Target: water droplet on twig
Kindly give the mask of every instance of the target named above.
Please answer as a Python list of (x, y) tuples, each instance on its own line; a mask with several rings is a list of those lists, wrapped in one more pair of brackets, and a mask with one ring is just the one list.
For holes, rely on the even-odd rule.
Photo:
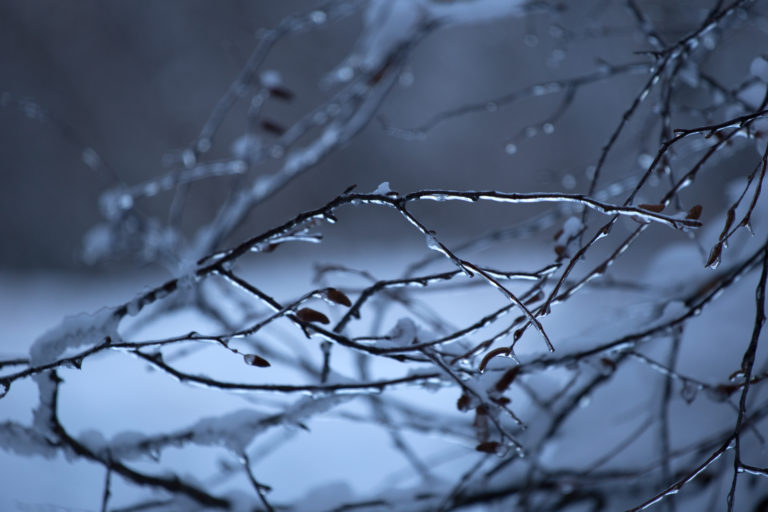
[(695, 400), (699, 387), (698, 385), (690, 381), (686, 380), (683, 384), (681, 391), (681, 395), (684, 401), (689, 404)]

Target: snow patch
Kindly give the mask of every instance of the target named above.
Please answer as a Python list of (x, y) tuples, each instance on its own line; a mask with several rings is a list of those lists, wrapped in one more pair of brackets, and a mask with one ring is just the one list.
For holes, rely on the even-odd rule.
[(299, 511), (322, 510), (330, 509), (342, 503), (348, 502), (352, 502), (354, 498), (354, 494), (350, 486), (346, 482), (340, 481), (336, 481), (323, 484), (309, 490), (296, 504), (295, 509)]
[(53, 447), (42, 434), (34, 430), (14, 422), (6, 421), (0, 425), (0, 448), (9, 452), (24, 456), (31, 456), (38, 455), (50, 459), (55, 457), (58, 452), (57, 448)]
[(191, 439), (194, 443), (202, 445), (222, 445), (236, 453), (240, 453), (244, 451), (256, 436), (272, 427), (280, 425), (298, 425), (313, 415), (327, 411), (336, 405), (355, 396), (353, 395), (345, 395), (315, 398), (309, 397), (298, 400), (284, 413), (273, 417), (250, 409), (243, 409), (217, 417), (202, 419), (191, 427), (192, 434)]
[(388, 181), (383, 181), (385, 182), (380, 183), (376, 189), (372, 192), (375, 195), (384, 195), (388, 194), (392, 192), (390, 185)]
[(328, 80), (346, 83), (354, 77), (354, 70), (372, 71), (379, 69), (398, 48), (416, 38), (424, 27), (434, 23), (444, 26), (473, 24), (494, 21), (521, 14), (526, 0), (482, 0), (447, 2), (431, 0), (371, 0), (364, 16), (365, 29), (361, 38), (356, 45), (357, 50), (348, 57), (336, 70)]
[(115, 314), (116, 308), (102, 308), (93, 315), (85, 313), (67, 317), (62, 321), (60, 325), (48, 331), (35, 341), (30, 349), (30, 362), (32, 366), (41, 366), (55, 362), (70, 349), (85, 347), (91, 348), (104, 343), (107, 338), (114, 340), (119, 339), (117, 328), (121, 318)]

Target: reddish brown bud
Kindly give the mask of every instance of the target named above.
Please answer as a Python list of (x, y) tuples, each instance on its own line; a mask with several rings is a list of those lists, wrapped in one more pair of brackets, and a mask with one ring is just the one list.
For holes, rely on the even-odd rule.
[(296, 312), (297, 317), (301, 320), (305, 322), (316, 322), (324, 324), (331, 323), (327, 316), (320, 312), (310, 308), (302, 308)]

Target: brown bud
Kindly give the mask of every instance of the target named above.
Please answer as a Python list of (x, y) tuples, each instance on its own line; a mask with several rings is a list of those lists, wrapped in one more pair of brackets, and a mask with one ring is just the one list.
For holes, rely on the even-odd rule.
[(460, 411), (465, 411), (469, 410), (470, 406), (470, 402), (471, 400), (469, 396), (465, 394), (462, 394), (457, 401), (457, 409)]
[(250, 365), (264, 368), (271, 366), (269, 362), (265, 359), (257, 355), (253, 354), (245, 354), (243, 357), (245, 362)]
[(499, 443), (495, 441), (487, 441), (489, 442), (484, 442), (477, 445), (475, 449), (480, 452), (489, 453), (496, 453), (499, 447)]
[(285, 128), (277, 123), (270, 120), (264, 120), (260, 123), (262, 128), (266, 131), (276, 135), (281, 135), (285, 132)]
[(697, 220), (700, 218), (702, 211), (702, 206), (698, 204), (694, 206), (687, 212), (686, 219)]
[(664, 210), (665, 206), (662, 204), (639, 204), (638, 207), (645, 210), (653, 212), (658, 213)]
[(316, 322), (324, 324), (331, 323), (327, 316), (320, 312), (310, 308), (302, 308), (296, 312), (297, 317), (301, 320), (305, 322)]
[(331, 301), (345, 306), (349, 308), (352, 304), (349, 298), (342, 292), (334, 288), (330, 288), (326, 294), (327, 298)]

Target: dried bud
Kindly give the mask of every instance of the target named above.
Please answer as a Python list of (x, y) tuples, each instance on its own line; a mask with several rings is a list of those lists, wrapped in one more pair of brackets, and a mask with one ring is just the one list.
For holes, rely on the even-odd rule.
[(257, 355), (253, 354), (245, 354), (243, 357), (245, 362), (250, 365), (264, 368), (271, 366), (269, 362), (265, 359)]
[(600, 360), (601, 364), (606, 367), (606, 368), (612, 372), (615, 371), (616, 367), (617, 366), (615, 361), (611, 359), (606, 357), (602, 357)]
[(290, 90), (284, 87), (276, 86), (268, 88), (268, 90), (271, 96), (286, 101), (291, 101), (294, 97), (294, 93)]
[(334, 288), (331, 288), (327, 290), (326, 296), (330, 301), (349, 307), (353, 304), (348, 297), (342, 292)]
[(722, 253), (723, 246), (722, 242), (714, 245), (711, 251), (708, 259), (705, 266), (708, 267), (716, 268), (719, 264)]
[(501, 393), (507, 390), (518, 374), (519, 372), (519, 366), (514, 366), (506, 371), (502, 377), (497, 382), (495, 386), (496, 391)]
[(297, 317), (302, 321), (307, 322), (316, 322), (324, 324), (330, 323), (330, 320), (322, 313), (313, 309), (309, 308), (302, 308), (296, 312)]
[(666, 205), (660, 204), (639, 204), (638, 207), (645, 210), (653, 212), (658, 213), (664, 210), (665, 206)]
[(260, 123), (262, 128), (266, 131), (276, 135), (281, 135), (285, 132), (285, 128), (277, 123), (269, 120), (264, 120)]
[(488, 453), (492, 454), (497, 453), (499, 447), (499, 443), (495, 441), (487, 441), (489, 442), (484, 442), (477, 445), (475, 449), (480, 452)]
[(698, 204), (694, 206), (687, 212), (686, 219), (694, 220), (698, 220), (700, 218), (702, 211), (702, 206)]

